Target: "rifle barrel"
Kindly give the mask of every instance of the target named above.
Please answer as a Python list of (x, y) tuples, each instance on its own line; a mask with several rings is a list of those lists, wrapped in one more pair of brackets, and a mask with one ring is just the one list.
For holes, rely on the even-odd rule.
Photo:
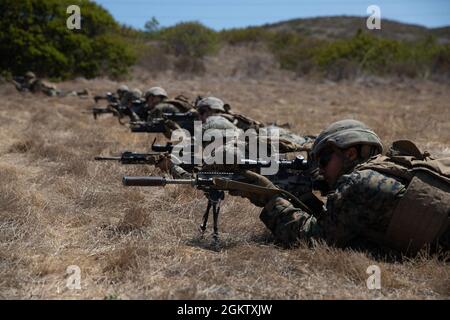
[(152, 144), (151, 146), (151, 150), (155, 152), (171, 152), (173, 149), (173, 145), (170, 143), (168, 143), (164, 145), (160, 144)]
[(124, 186), (164, 186), (167, 184), (187, 184), (192, 185), (194, 180), (188, 179), (167, 179), (163, 177), (135, 177), (125, 176), (122, 181)]
[(121, 157), (106, 157), (97, 156), (94, 158), (96, 161), (100, 161), (111, 160), (118, 161), (122, 159)]

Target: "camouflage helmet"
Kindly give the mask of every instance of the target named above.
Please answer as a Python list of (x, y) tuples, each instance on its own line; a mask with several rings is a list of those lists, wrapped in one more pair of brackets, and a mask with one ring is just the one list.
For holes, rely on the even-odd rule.
[(33, 72), (29, 71), (25, 73), (25, 78), (27, 78), (31, 79), (36, 78), (36, 76)]
[(136, 88), (134, 88), (131, 92), (133, 99), (140, 99), (142, 96), (142, 91), (140, 89)]
[(122, 85), (117, 89), (117, 93), (120, 94), (124, 94), (124, 93), (129, 91), (129, 90), (128, 86), (124, 85)]
[(359, 145), (367, 145), (376, 147), (378, 153), (381, 153), (383, 148), (382, 142), (375, 132), (368, 127), (363, 123), (356, 120), (348, 119), (346, 120), (337, 121), (329, 126), (329, 127), (322, 131), (316, 139), (313, 145), (311, 155), (313, 159), (317, 159), (317, 157), (327, 146), (335, 146), (341, 149), (346, 149), (352, 146)]
[(217, 111), (226, 112), (225, 107), (225, 105), (223, 101), (215, 97), (208, 97), (200, 100), (196, 105), (197, 109), (203, 107), (209, 108), (209, 109)]
[(142, 92), (138, 89), (136, 88), (130, 91), (125, 92), (124, 97), (125, 101), (132, 101), (141, 99), (142, 95)]
[(149, 89), (145, 92), (145, 99), (146, 99), (150, 96), (161, 96), (165, 98), (167, 98), (167, 93), (163, 88), (159, 87), (153, 87)]

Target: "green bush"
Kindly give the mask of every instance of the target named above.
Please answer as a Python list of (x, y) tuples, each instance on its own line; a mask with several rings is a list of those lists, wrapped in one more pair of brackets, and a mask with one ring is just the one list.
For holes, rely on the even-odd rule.
[(432, 65), (432, 72), (437, 74), (446, 76), (450, 79), (450, 44), (446, 44), (439, 47), (435, 54), (433, 58)]
[(324, 70), (329, 68), (338, 61), (351, 61), (359, 66), (360, 70), (366, 70), (370, 72), (384, 73), (390, 62), (398, 59), (402, 49), (398, 41), (379, 38), (362, 33), (358, 33), (356, 36), (349, 40), (339, 40), (331, 43), (324, 47), (316, 56), (316, 60), (319, 66)]
[(252, 43), (265, 42), (269, 40), (272, 35), (272, 33), (262, 28), (258, 27), (248, 27), (250, 28), (238, 29), (233, 29), (221, 31), (219, 35), (221, 40), (228, 44), (232, 45), (247, 44)]
[(184, 22), (168, 28), (163, 29), (158, 33), (158, 38), (163, 41), (167, 52), (179, 56), (197, 58), (201, 58), (208, 54), (211, 54), (217, 51), (218, 47), (218, 38), (217, 33), (198, 22)]
[(307, 37), (294, 33), (283, 32), (273, 35), (269, 41), (269, 48), (279, 62), (282, 68), (294, 71), (301, 75), (313, 72), (319, 72), (332, 79), (337, 80), (354, 77), (361, 73), (367, 73), (379, 75), (395, 75), (407, 77), (421, 77), (425, 78), (431, 75), (439, 75), (450, 76), (450, 54), (449, 45), (439, 45), (432, 36), (420, 41), (408, 42), (378, 37), (359, 31), (353, 38), (326, 42)]
[(170, 68), (170, 60), (168, 56), (164, 50), (160, 46), (152, 44), (145, 43), (145, 44), (140, 45), (137, 51), (138, 55), (137, 65), (145, 69), (153, 74), (159, 72), (164, 71)]
[[(100, 75), (108, 75), (116, 77), (126, 74), (128, 67), (134, 63), (135, 57), (133, 52), (120, 35), (121, 28), (107, 11), (98, 5), (88, 0), (0, 0), (0, 69), (15, 74), (22, 74), (28, 70), (32, 70), (41, 76), (46, 76), (54, 78), (67, 78), (77, 76), (94, 77)], [(66, 12), (67, 7), (73, 4), (79, 5), (81, 9), (81, 30), (67, 30), (66, 21), (69, 16)]]
[(317, 65), (315, 61), (315, 57), (323, 44), (320, 40), (301, 36), (299, 34), (286, 32), (280, 32), (270, 37), (269, 48), (279, 63), (281, 68), (294, 71), (300, 75), (307, 74), (313, 72), (317, 69)]
[(407, 42), (377, 37), (365, 33), (359, 32), (356, 36), (348, 40), (341, 40), (330, 43), (317, 53), (315, 59), (320, 68), (325, 72), (331, 68), (339, 61), (345, 61), (353, 63), (360, 71), (380, 75), (387, 75), (387, 74), (410, 77), (426, 77), (432, 73), (435, 73), (444, 68), (449, 59), (443, 46), (436, 43), (435, 39), (431, 38), (424, 39), (423, 41)]

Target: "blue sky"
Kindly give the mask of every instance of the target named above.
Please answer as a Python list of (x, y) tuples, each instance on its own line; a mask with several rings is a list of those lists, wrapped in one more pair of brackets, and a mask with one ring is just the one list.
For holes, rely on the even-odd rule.
[(142, 28), (147, 20), (155, 16), (162, 26), (170, 26), (182, 21), (199, 21), (208, 26), (217, 30), (225, 28), (240, 27), (276, 22), (289, 19), (322, 16), (339, 15), (348, 15), (367, 16), (366, 10), (369, 5), (378, 5), (381, 10), (381, 19), (386, 18), (404, 22), (422, 25), (429, 27), (436, 27), (450, 25), (450, 0), (338, 0), (198, 0), (95, 0), (105, 8), (120, 22), (138, 28)]

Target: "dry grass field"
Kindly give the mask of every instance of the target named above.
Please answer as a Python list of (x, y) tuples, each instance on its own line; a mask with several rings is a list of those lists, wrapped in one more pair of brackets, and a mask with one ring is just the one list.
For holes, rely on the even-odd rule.
[[(131, 133), (108, 115), (94, 122), (92, 115), (81, 113), (93, 105), (93, 101), (74, 97), (54, 98), (17, 93), (11, 85), (2, 84), (0, 90), (0, 298), (11, 299), (306, 299), (450, 299), (450, 266), (441, 259), (424, 254), (416, 258), (396, 262), (378, 260), (365, 253), (336, 249), (321, 245), (314, 248), (303, 246), (293, 249), (279, 248), (258, 218), (260, 210), (243, 198), (225, 197), (220, 218), (221, 251), (211, 250), (211, 236), (201, 240), (197, 229), (207, 201), (200, 192), (188, 187), (171, 186), (164, 188), (126, 188), (121, 185), (122, 175), (162, 174), (156, 168), (140, 166), (124, 166), (114, 163), (100, 163), (93, 160), (96, 155), (117, 154), (125, 150), (146, 152), (154, 135)], [(329, 123), (344, 118), (355, 118), (367, 123), (388, 143), (396, 139), (409, 138), (436, 156), (450, 156), (450, 85), (425, 81), (405, 81), (370, 79), (340, 83), (292, 78), (290, 74), (269, 71), (271, 60), (264, 55), (247, 55), (236, 47), (209, 60), (207, 74), (201, 77), (176, 76), (170, 73), (154, 75), (142, 70), (135, 70), (129, 86), (143, 89), (156, 85), (164, 86), (171, 95), (183, 94), (193, 99), (197, 94), (218, 96), (231, 104), (233, 109), (265, 122), (290, 123), (293, 131), (304, 134), (316, 134)], [(63, 88), (81, 89), (85, 87), (98, 94), (117, 89), (119, 83), (104, 79), (78, 80), (57, 84)], [(366, 270), (371, 264), (381, 267), (382, 290), (368, 290)], [(72, 290), (66, 287), (68, 276), (66, 268), (75, 264), (81, 269), (81, 290)], [(222, 63), (225, 56), (229, 57), (231, 63)]]

